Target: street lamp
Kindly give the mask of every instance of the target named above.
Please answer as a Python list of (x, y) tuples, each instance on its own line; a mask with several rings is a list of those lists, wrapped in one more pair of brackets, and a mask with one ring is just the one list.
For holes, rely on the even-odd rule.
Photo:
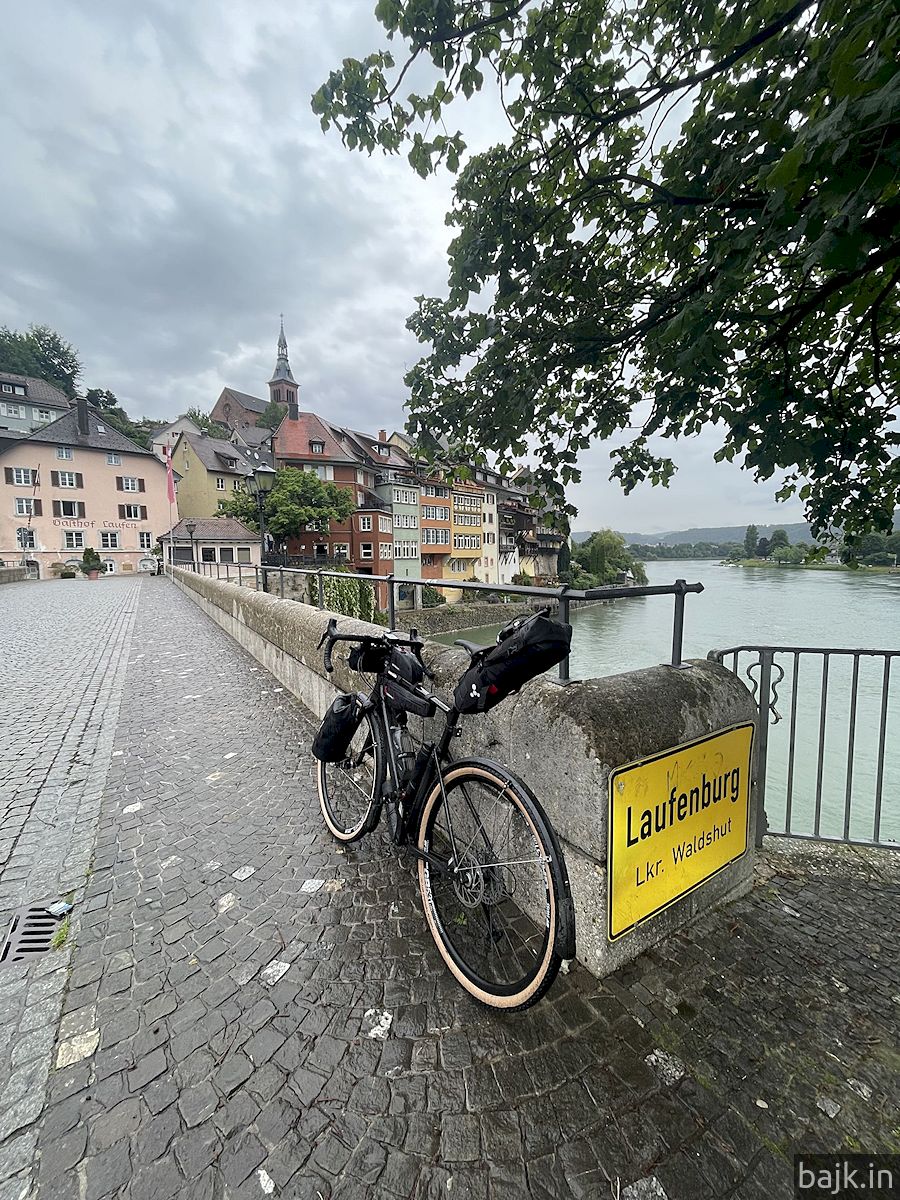
[(190, 539), (191, 551), (191, 560), (192, 570), (196, 571), (197, 569), (195, 560), (194, 539), (194, 534), (196, 527), (196, 521), (185, 521), (185, 529)]
[(267, 591), (267, 577), (264, 565), (266, 552), (265, 507), (267, 498), (274, 485), (276, 477), (276, 470), (262, 463), (248, 478), (248, 486), (250, 493), (256, 500), (260, 529), (261, 553), (261, 571), (263, 592)]

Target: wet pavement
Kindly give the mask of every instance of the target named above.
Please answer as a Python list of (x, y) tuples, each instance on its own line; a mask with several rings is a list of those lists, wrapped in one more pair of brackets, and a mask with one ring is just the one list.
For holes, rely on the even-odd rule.
[[(643, 1198), (790, 1197), (793, 1154), (801, 1150), (900, 1150), (897, 1029), (900, 1006), (897, 912), (900, 866), (896, 855), (770, 845), (754, 892), (601, 982), (576, 967), (532, 1010), (506, 1018), (475, 1005), (444, 971), (425, 927), (412, 868), (377, 834), (346, 852), (330, 841), (319, 815), (308, 749), (313, 724), (292, 697), (164, 578), (81, 582), (77, 623), (64, 582), (15, 584), (0, 589), (4, 636), (15, 627), (19, 673), (36, 672), (29, 699), (4, 713), (3, 811), (0, 844), (12, 846), (0, 879), (3, 908), (65, 891), (76, 900), (71, 931), (63, 947), (25, 967), (0, 966), (0, 1028), (10, 1081), (0, 1104), (0, 1199), (68, 1200), (279, 1197)], [(95, 692), (76, 693), (94, 665)]]

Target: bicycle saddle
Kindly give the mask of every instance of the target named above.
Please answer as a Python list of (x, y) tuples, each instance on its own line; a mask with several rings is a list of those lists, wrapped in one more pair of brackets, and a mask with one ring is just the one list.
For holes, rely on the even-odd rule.
[(454, 645), (463, 647), (472, 657), (490, 648), (490, 647), (483, 644), (479, 644), (463, 639), (458, 639), (454, 641)]

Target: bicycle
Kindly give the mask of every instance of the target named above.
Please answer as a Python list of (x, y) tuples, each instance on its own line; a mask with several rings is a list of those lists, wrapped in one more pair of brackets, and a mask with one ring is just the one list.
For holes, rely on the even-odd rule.
[[(575, 955), (575, 920), (567, 871), (558, 838), (541, 806), (527, 785), (501, 764), (480, 758), (453, 759), (449, 748), (461, 733), (459, 709), (431, 692), (423, 680), (435, 678), (422, 659), (422, 642), (413, 629), (408, 637), (392, 630), (379, 636), (339, 633), (333, 617), (321, 639), (326, 671), (333, 671), (332, 649), (337, 642), (356, 643), (350, 654), (350, 669), (376, 675), (371, 691), (342, 694), (331, 707), (331, 736), (328, 713), (313, 748), (333, 761), (317, 760), (317, 787), (323, 818), (333, 837), (350, 844), (377, 828), (384, 807), (390, 838), (417, 860), (419, 886), (428, 927), (446, 966), (466, 991), (483, 1004), (508, 1011), (522, 1010), (537, 1002), (551, 986), (563, 962)], [(409, 714), (432, 718), (439, 711), (446, 718), (438, 741), (415, 744), (408, 727)], [(460, 641), (476, 665), (492, 648)]]

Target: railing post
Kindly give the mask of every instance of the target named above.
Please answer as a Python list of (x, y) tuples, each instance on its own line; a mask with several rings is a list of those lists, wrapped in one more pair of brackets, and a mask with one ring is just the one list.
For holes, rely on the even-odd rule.
[(260, 591), (260, 567), (254, 564), (254, 568), (255, 590)]
[(317, 574), (318, 582), (318, 606), (320, 610), (324, 610), (325, 606), (324, 599), (323, 574), (322, 570), (320, 569)]
[(757, 733), (757, 757), (755, 845), (761, 848), (768, 825), (765, 807), (767, 764), (767, 750), (773, 651), (763, 647), (760, 651), (759, 722)]
[[(564, 623), (568, 624), (570, 620), (570, 602), (567, 595), (568, 587), (563, 587), (560, 591), (558, 605), (558, 615), (560, 620)], [(570, 682), (570, 661), (568, 653), (565, 658), (559, 663), (558, 674), (560, 683), (564, 684)]]
[(682, 662), (685, 597), (686, 580), (682, 579), (676, 579), (675, 584), (676, 589), (673, 628), (672, 656), (671, 665), (680, 669), (685, 668), (690, 665)]
[(226, 581), (230, 583), (230, 564), (226, 561)]
[(239, 587), (242, 586), (242, 567), (240, 563), (238, 563), (238, 579)]
[(388, 613), (389, 629), (396, 629), (395, 593), (394, 595), (394, 576), (392, 572), (387, 578), (388, 596)]
[(284, 600), (285, 594), (285, 584), (284, 569), (283, 565), (279, 569), (279, 586), (280, 598)]

